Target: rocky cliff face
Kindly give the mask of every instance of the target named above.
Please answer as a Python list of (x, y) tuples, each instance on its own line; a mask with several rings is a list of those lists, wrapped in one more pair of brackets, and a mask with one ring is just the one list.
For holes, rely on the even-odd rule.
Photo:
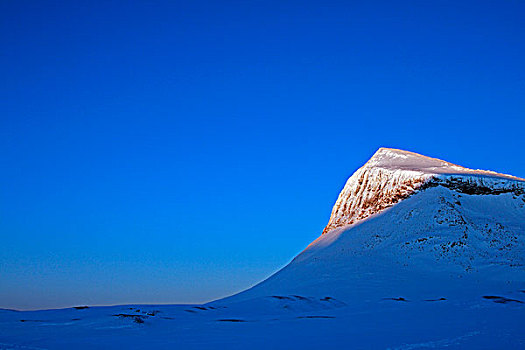
[(334, 229), (350, 225), (377, 213), (410, 196), (416, 192), (424, 190), (430, 187), (441, 186), (466, 194), (493, 195), (510, 192), (520, 195), (525, 191), (525, 180), (508, 175), (500, 174), (490, 171), (469, 169), (448, 162), (406, 151), (386, 148), (380, 148), (368, 162), (350, 177), (340, 194), (333, 208), (329, 222), (322, 233), (324, 234)]

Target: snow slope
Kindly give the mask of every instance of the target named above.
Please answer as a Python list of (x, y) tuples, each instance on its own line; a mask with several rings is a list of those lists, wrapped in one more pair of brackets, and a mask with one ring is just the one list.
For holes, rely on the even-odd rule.
[(450, 163), (404, 151), (382, 148), (348, 180), (335, 205), (325, 231), (288, 265), (265, 281), (239, 294), (203, 305), (124, 306), (21, 312), (0, 309), (0, 349), (90, 349), (123, 347), (127, 348), (228, 349), (317, 349), (321, 348), (388, 349), (452, 348), (525, 349), (525, 180), (493, 172), (467, 169)]

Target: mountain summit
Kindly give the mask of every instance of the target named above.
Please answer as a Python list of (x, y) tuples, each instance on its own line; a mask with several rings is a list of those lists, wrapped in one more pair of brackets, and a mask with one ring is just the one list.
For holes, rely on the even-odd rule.
[(518, 192), (524, 192), (523, 179), (490, 171), (469, 169), (439, 159), (427, 157), (416, 153), (390, 148), (380, 148), (366, 164), (355, 172), (349, 179), (340, 194), (333, 208), (328, 225), (324, 229), (323, 234), (333, 229), (349, 225), (368, 217), (385, 209), (417, 192), (430, 186), (446, 186), (459, 192), (477, 194), (485, 193)]

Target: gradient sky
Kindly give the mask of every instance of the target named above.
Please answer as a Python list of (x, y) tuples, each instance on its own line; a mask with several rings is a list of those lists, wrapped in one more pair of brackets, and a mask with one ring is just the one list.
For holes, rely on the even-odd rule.
[(281, 1), (0, 1), (0, 307), (22, 309), (129, 303), (180, 303), (208, 301), (247, 288), (282, 267), (321, 233), (337, 196), (346, 179), (381, 146), (406, 149), (470, 167), (489, 169), (525, 177), (525, 1)]

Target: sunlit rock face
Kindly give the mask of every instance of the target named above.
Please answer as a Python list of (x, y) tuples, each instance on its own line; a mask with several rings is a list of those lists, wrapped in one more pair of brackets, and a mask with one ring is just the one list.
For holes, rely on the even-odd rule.
[(333, 208), (329, 223), (324, 229), (323, 234), (335, 229), (353, 224), (385, 209), (419, 191), (425, 190), (430, 187), (443, 186), (458, 192), (469, 194), (497, 194), (512, 192), (518, 195), (524, 193), (525, 187), (522, 179), (512, 176), (489, 171), (468, 169), (442, 160), (428, 157), (411, 152), (387, 148), (380, 148), (366, 164), (355, 172), (349, 179), (340, 194)]

